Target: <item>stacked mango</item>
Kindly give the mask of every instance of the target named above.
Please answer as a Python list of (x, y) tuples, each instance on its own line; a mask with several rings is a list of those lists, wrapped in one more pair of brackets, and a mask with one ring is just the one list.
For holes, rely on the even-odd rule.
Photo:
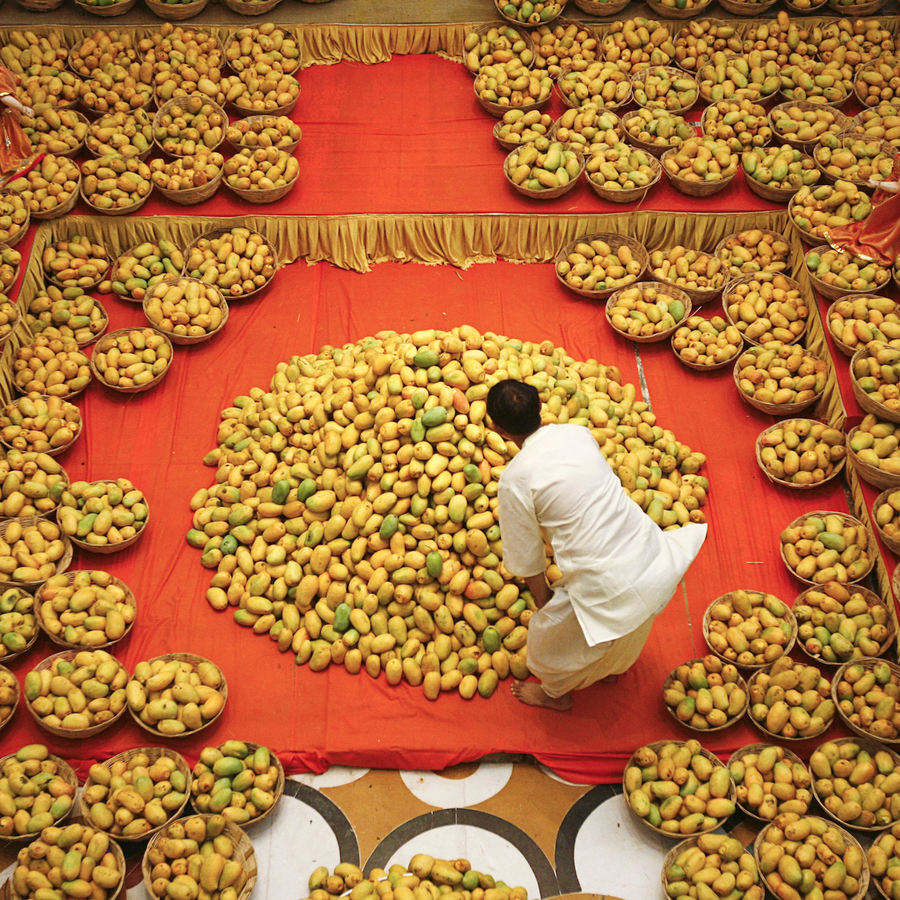
[(583, 290), (606, 291), (622, 287), (636, 280), (641, 273), (641, 263), (634, 258), (630, 247), (625, 243), (620, 244), (615, 250), (606, 242), (601, 239), (594, 239), (589, 242), (585, 241), (578, 242), (568, 256), (557, 264), (557, 273), (569, 286)]
[(890, 475), (900, 476), (900, 426), (892, 422), (881, 420), (869, 412), (864, 418), (848, 442), (849, 447), (857, 456), (860, 462), (873, 466)]
[(60, 499), (61, 508), (58, 515), (60, 526), (65, 533), (79, 541), (93, 545), (104, 546), (116, 544), (133, 538), (145, 527), (149, 513), (144, 496), (128, 479), (120, 478), (113, 481), (101, 481), (90, 483), (83, 481), (72, 482), (63, 492)]
[(885, 896), (891, 897), (900, 887), (900, 848), (896, 845), (900, 837), (900, 824), (896, 824), (878, 836), (867, 852), (867, 859), (872, 877), (876, 879)]
[(580, 175), (583, 161), (577, 151), (557, 141), (551, 141), (545, 137), (541, 137), (511, 153), (506, 160), (506, 175), (512, 183), (532, 191), (550, 190), (566, 186)]
[(727, 237), (717, 249), (717, 255), (728, 267), (728, 274), (734, 278), (760, 272), (765, 273), (790, 272), (791, 244), (781, 239), (776, 233), (757, 229), (749, 229)]
[(664, 168), (671, 177), (689, 182), (719, 182), (733, 177), (740, 163), (737, 154), (733, 153), (726, 142), (698, 137), (690, 137), (668, 153), (663, 161)]
[(36, 835), (67, 815), (73, 807), (77, 786), (62, 775), (57, 760), (52, 758), (47, 747), (42, 744), (31, 744), (22, 747), (4, 759), (0, 771), (0, 834), (4, 837), (18, 837)]
[(880, 660), (867, 660), (845, 664), (836, 677), (835, 695), (838, 701), (838, 707), (842, 714), (851, 724), (880, 740), (887, 741), (896, 741), (900, 732), (900, 677), (887, 662)]
[(809, 237), (825, 240), (829, 229), (865, 219), (872, 210), (871, 201), (867, 194), (850, 181), (838, 180), (832, 185), (821, 185), (814, 188), (808, 185), (802, 185), (791, 201), (790, 213), (792, 220), (799, 230)]
[(736, 900), (763, 900), (765, 890), (760, 884), (759, 874), (751, 853), (745, 851), (740, 840), (718, 834), (705, 834), (698, 837), (696, 845), (683, 850), (663, 872), (664, 886), (667, 896), (675, 900), (682, 897), (701, 898), (713, 896), (728, 896)]
[(776, 93), (781, 88), (781, 79), (778, 64), (773, 60), (764, 60), (760, 51), (755, 50), (745, 55), (736, 55), (718, 51), (713, 54), (709, 63), (699, 68), (698, 75), (700, 96), (710, 102), (716, 102), (724, 100), (748, 100), (755, 103)]
[(172, 155), (185, 157), (194, 156), (202, 147), (212, 151), (224, 140), (224, 131), (228, 124), (227, 117), (216, 103), (204, 100), (201, 95), (194, 94), (178, 101), (173, 105), (160, 110), (154, 121), (154, 138), (164, 152)]
[(735, 377), (740, 391), (758, 402), (769, 403), (777, 405), (810, 404), (824, 389), (826, 378), (826, 363), (796, 345), (789, 345), (773, 340), (761, 346), (750, 347), (739, 358)]
[(719, 315), (708, 319), (698, 315), (689, 317), (687, 321), (677, 329), (672, 339), (672, 346), (681, 359), (688, 363), (703, 366), (717, 366), (723, 364), (737, 356), (744, 343), (739, 331)]
[(768, 430), (760, 438), (760, 458), (767, 472), (774, 478), (795, 485), (810, 485), (819, 483), (829, 478), (846, 455), (846, 451), (843, 432), (818, 421), (806, 419), (787, 420), (773, 430)]
[(19, 587), (7, 587), (0, 592), (0, 662), (13, 654), (21, 653), (28, 645), (37, 632), (37, 622), (34, 612), (34, 596)]
[(191, 786), (192, 805), (197, 812), (220, 814), (227, 820), (243, 825), (259, 817), (275, 805), (279, 770), (270, 750), (264, 746), (249, 745), (242, 741), (230, 740), (217, 747), (207, 747), (202, 750), (198, 762), (194, 768)]
[(505, 64), (516, 58), (527, 67), (533, 63), (535, 57), (533, 45), (522, 37), (521, 33), (511, 26), (492, 26), (483, 33), (473, 29), (467, 33), (464, 40), (465, 62), (466, 66), (471, 73), (476, 74), (484, 67), (496, 64)]
[(693, 289), (716, 289), (726, 282), (726, 271), (721, 260), (710, 254), (678, 245), (668, 250), (655, 250), (650, 255), (650, 268), (655, 278), (662, 281)]
[(749, 342), (765, 345), (770, 342), (792, 343), (798, 339), (806, 329), (809, 307), (797, 283), (778, 273), (763, 273), (744, 278), (738, 283), (728, 286), (723, 293), (723, 304), (730, 320)]
[(863, 65), (878, 58), (893, 47), (893, 38), (891, 34), (877, 18), (864, 19), (860, 18), (851, 19), (843, 18), (836, 21), (832, 21), (823, 27), (818, 49), (820, 58), (826, 61), (837, 61), (842, 64), (846, 62), (855, 67)]
[(868, 532), (862, 523), (856, 524), (833, 512), (822, 515), (811, 515), (784, 530), (781, 535), (782, 554), (788, 566), (799, 578), (820, 585), (835, 581), (845, 584), (860, 580), (872, 566)]
[(854, 137), (826, 134), (821, 137), (814, 154), (816, 160), (830, 177), (854, 182), (881, 181), (887, 179), (890, 175), (893, 163), (893, 155), (885, 152), (880, 141), (866, 141)]
[(891, 55), (886, 55), (867, 64), (859, 73), (856, 81), (857, 91), (864, 106), (871, 107), (894, 100), (897, 94), (896, 71), (897, 58)]
[(835, 705), (831, 697), (831, 682), (814, 666), (797, 663), (784, 655), (771, 668), (758, 672), (749, 683), (750, 704), (750, 715), (767, 733), (789, 739), (801, 739), (813, 737), (825, 731), (835, 716)]
[(704, 114), (701, 121), (703, 133), (708, 138), (725, 141), (734, 152), (750, 147), (762, 147), (772, 140), (772, 132), (765, 109), (756, 103), (743, 99), (741, 100), (723, 100), (710, 106)]
[(145, 242), (131, 249), (117, 260), (112, 276), (111, 287), (112, 291), (122, 297), (129, 297), (134, 300), (141, 301), (149, 288), (166, 277), (180, 275), (185, 265), (183, 253), (168, 239), (161, 239), (159, 243)]
[(148, 154), (152, 146), (153, 136), (152, 119), (146, 110), (140, 108), (129, 112), (117, 111), (107, 113), (91, 124), (86, 139), (86, 147), (93, 155), (102, 157), (119, 155), (128, 159)]
[(628, 135), (637, 140), (652, 144), (665, 149), (669, 149), (695, 136), (695, 132), (683, 117), (661, 109), (640, 109), (630, 116), (625, 123), (625, 130)]
[(721, 657), (738, 665), (751, 667), (765, 665), (781, 658), (793, 635), (793, 629), (786, 604), (774, 595), (752, 590), (738, 589), (719, 599), (710, 607), (707, 640), (712, 650)]
[(894, 345), (900, 342), (872, 340), (865, 345), (867, 353), (852, 363), (852, 373), (859, 388), (865, 392), (874, 401), (882, 404), (889, 410), (900, 412), (900, 350)]
[(634, 74), (652, 66), (666, 66), (675, 55), (675, 48), (668, 28), (657, 21), (641, 17), (637, 17), (623, 21), (616, 21), (611, 24), (601, 44), (604, 59), (614, 64), (624, 73)]
[[(65, 556), (66, 547), (62, 542), (60, 528), (49, 520), (41, 520), (35, 524), (23, 525), (17, 521), (8, 523), (0, 540), (0, 581), (26, 585), (44, 581), (56, 574), (58, 562)], [(9, 645), (8, 640), (3, 640), (5, 644)]]
[(862, 135), (864, 139), (886, 141), (896, 147), (900, 145), (900, 102), (896, 101), (881, 102), (861, 112), (851, 129), (851, 133)]
[(263, 287), (275, 274), (275, 256), (273, 250), (263, 235), (240, 226), (235, 226), (222, 234), (200, 239), (191, 246), (185, 265), (185, 274), (216, 286), (230, 297), (240, 297)]
[(811, 274), (829, 286), (846, 292), (875, 291), (889, 283), (891, 276), (890, 268), (843, 251), (829, 248), (821, 252), (809, 251), (806, 256), (806, 264)]
[(547, 100), (552, 90), (553, 82), (549, 75), (528, 68), (516, 58), (507, 63), (482, 66), (475, 78), (474, 87), (477, 96), (486, 101), (507, 107), (518, 108), (527, 108)]
[(798, 150), (789, 146), (778, 147), (754, 148), (743, 154), (742, 161), (743, 170), (747, 176), (762, 185), (776, 189), (797, 191), (802, 187), (816, 184), (821, 179), (821, 174), (814, 164), (813, 160)]
[[(506, 110), (500, 120), (500, 127), (496, 134), (499, 139), (508, 143), (521, 144), (527, 143), (548, 134), (553, 125), (553, 119), (548, 115), (534, 109), (526, 111), (520, 108)], [(575, 138), (581, 138), (580, 133), (567, 133), (566, 142), (576, 142)], [(227, 138), (232, 133), (231, 127), (226, 134)], [(570, 110), (573, 115), (576, 111)]]
[(556, 78), (564, 64), (587, 64), (600, 56), (599, 42), (596, 36), (578, 23), (573, 22), (568, 24), (542, 25), (530, 33), (535, 46), (535, 69), (546, 70), (550, 76)]
[(29, 302), (26, 321), (34, 334), (41, 334), (48, 338), (73, 341), (81, 345), (92, 343), (108, 324), (108, 318), (103, 307), (79, 287), (60, 288), (50, 283)]
[(100, 210), (123, 209), (133, 206), (142, 201), (152, 190), (151, 171), (148, 165), (135, 158), (124, 158), (117, 156), (105, 156), (98, 159), (87, 160), (82, 167), (83, 178), (82, 191), (89, 205)]
[(819, 103), (841, 103), (853, 94), (854, 70), (852, 65), (835, 61), (828, 62), (805, 59), (799, 62), (785, 66), (780, 70), (781, 90), (789, 100)]
[(786, 139), (803, 142), (814, 142), (825, 134), (839, 134), (844, 127), (839, 120), (835, 111), (823, 105), (820, 109), (805, 109), (799, 106), (791, 106), (773, 110), (770, 116), (774, 133)]
[[(555, 138), (562, 143), (578, 146), (587, 152), (606, 146), (611, 146), (619, 141), (619, 120), (616, 115), (593, 104), (587, 104), (579, 108), (567, 110), (557, 122)], [(523, 116), (521, 111), (510, 111), (504, 115), (504, 120), (513, 115)], [(537, 116), (535, 112), (523, 114), (527, 124), (528, 116)], [(500, 131), (504, 136), (507, 131)]]
[(652, 157), (646, 152), (619, 142), (612, 146), (593, 150), (585, 165), (585, 170), (590, 180), (605, 190), (633, 190), (648, 186), (658, 175), (659, 169), (654, 167)]
[(56, 110), (52, 106), (47, 105), (35, 110), (34, 118), (23, 116), (21, 120), (22, 127), (34, 147), (39, 150), (52, 154), (64, 154), (73, 152), (84, 142), (88, 131), (88, 123), (79, 117), (74, 111), (64, 109)]
[(810, 774), (803, 762), (787, 757), (781, 745), (765, 745), (736, 755), (729, 764), (729, 770), (736, 784), (738, 804), (750, 810), (752, 814), (769, 821), (781, 813), (790, 812), (805, 815), (813, 799)]
[(723, 727), (744, 711), (747, 701), (746, 688), (735, 665), (723, 663), (718, 657), (710, 655), (700, 660), (678, 666), (663, 696), (665, 704), (675, 710), (676, 717), (690, 727), (701, 730)]
[(613, 328), (626, 335), (633, 337), (648, 337), (673, 331), (682, 321), (688, 308), (684, 299), (673, 294), (670, 289), (651, 283), (644, 284), (619, 290), (611, 297), (607, 307), (607, 315)]
[(560, 14), (564, 5), (560, 0), (548, 0), (544, 2), (540, 0), (506, 0), (499, 8), (505, 17), (530, 25), (537, 25), (554, 19)]
[(278, 149), (290, 150), (302, 137), (301, 127), (286, 116), (265, 116), (254, 121), (254, 116), (242, 119), (227, 128), (225, 134), (226, 140), (241, 147), (267, 147), (272, 146)]
[(590, 102), (602, 108), (616, 108), (626, 103), (631, 97), (631, 87), (627, 74), (615, 62), (595, 60), (584, 69), (568, 69), (562, 72), (557, 80), (558, 87), (566, 103), (574, 108)]
[(652, 66), (639, 77), (633, 80), (633, 96), (635, 103), (644, 108), (674, 110), (678, 111), (690, 109), (697, 100), (697, 82), (688, 75), (679, 75), (677, 70), (664, 66)]
[(103, 382), (108, 385), (121, 388), (134, 388), (149, 384), (165, 374), (171, 361), (172, 351), (171, 345), (160, 332), (151, 328), (125, 330), (108, 335), (99, 341), (92, 357), (92, 363)]

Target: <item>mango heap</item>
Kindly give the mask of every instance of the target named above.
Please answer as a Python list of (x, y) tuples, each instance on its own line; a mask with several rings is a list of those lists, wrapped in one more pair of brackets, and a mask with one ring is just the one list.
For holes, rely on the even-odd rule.
[(740, 840), (718, 834), (706, 834), (700, 836), (694, 846), (686, 846), (663, 872), (664, 885), (667, 896), (674, 899), (686, 897), (701, 900), (727, 896), (733, 900), (763, 900), (765, 890), (759, 883), (759, 874), (751, 852), (746, 852)]
[(754, 745), (735, 754), (729, 762), (729, 770), (736, 784), (738, 803), (759, 818), (770, 821), (778, 814), (788, 812), (804, 815), (808, 810), (812, 797), (810, 773), (799, 758), (788, 754), (781, 745)]
[(661, 428), (632, 385), (623, 385), (618, 370), (591, 360), (578, 362), (550, 342), (524, 342), (463, 326), (446, 333), (430, 330), (403, 336), (390, 331), (279, 364), (268, 391), (256, 388), (223, 411), (215, 448), (204, 461), (217, 469), (214, 484), (195, 493), (189, 543), (203, 550), (202, 565), (216, 570), (206, 597), (216, 610), (232, 607), (236, 623), (268, 637), (317, 672), (336, 662), (355, 674), (363, 667), (374, 678), (384, 669), (389, 682), (424, 685), (427, 697), (458, 688), (463, 695), (490, 694), (502, 676), (527, 677), (524, 649), (533, 600), (504, 569), (497, 511), (497, 480), (515, 450), (485, 425), (487, 391), (500, 378), (523, 379), (540, 390), (545, 422), (573, 422), (588, 427), (632, 498), (664, 529), (702, 521), (708, 481), (697, 474), (705, 459)]
[(22, 589), (15, 587), (8, 587), (0, 593), (0, 662), (13, 655), (24, 651), (36, 633), (37, 621), (34, 612), (34, 597)]
[(41, 744), (31, 744), (19, 748), (15, 753), (4, 757), (0, 763), (0, 833), (3, 837), (35, 835), (65, 817), (72, 810), (78, 783), (70, 781), (63, 775), (56, 758), (51, 756), (47, 747)]

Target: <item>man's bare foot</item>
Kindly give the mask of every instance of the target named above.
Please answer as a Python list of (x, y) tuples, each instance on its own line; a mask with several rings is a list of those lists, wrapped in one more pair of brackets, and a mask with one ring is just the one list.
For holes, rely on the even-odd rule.
[(571, 692), (556, 698), (549, 697), (543, 690), (540, 683), (515, 681), (510, 688), (515, 698), (528, 705), (560, 711), (569, 711), (572, 706)]

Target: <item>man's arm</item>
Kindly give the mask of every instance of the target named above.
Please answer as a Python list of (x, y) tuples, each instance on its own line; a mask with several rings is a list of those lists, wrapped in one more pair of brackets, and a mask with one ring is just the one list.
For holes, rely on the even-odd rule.
[(547, 583), (546, 574), (542, 573), (537, 575), (526, 577), (523, 579), (534, 597), (536, 607), (539, 609), (543, 608), (552, 596), (552, 591)]

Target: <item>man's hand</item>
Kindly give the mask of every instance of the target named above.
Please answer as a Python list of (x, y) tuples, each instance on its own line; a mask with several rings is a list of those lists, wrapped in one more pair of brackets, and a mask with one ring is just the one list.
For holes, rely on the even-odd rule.
[(524, 580), (534, 597), (536, 606), (539, 610), (546, 605), (552, 597), (553, 593), (548, 584), (544, 572), (538, 575), (527, 577)]

